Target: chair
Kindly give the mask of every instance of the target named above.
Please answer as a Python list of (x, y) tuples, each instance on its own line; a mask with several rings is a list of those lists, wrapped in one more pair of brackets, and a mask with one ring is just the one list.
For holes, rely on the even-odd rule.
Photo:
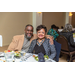
[(75, 53), (75, 51), (70, 52), (69, 48), (68, 41), (63, 35), (59, 35), (57, 38), (57, 43), (58, 41), (61, 45), (61, 53), (62, 53), (66, 54), (70, 56), (70, 61), (72, 61), (73, 57), (72, 57)]

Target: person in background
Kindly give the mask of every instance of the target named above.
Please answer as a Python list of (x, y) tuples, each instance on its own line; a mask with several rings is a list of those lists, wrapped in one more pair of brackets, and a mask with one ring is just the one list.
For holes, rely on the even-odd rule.
[(28, 53), (33, 53), (37, 54), (42, 52), (44, 55), (48, 55), (50, 57), (48, 58), (54, 59), (56, 55), (56, 53), (55, 46), (53, 42), (51, 43), (49, 43), (49, 39), (46, 39), (46, 35), (47, 29), (44, 25), (40, 25), (36, 28), (37, 34), (37, 39), (36, 39), (32, 41), (28, 51)]
[[(25, 33), (21, 35), (18, 35), (14, 36), (12, 41), (9, 46), (7, 50), (15, 50), (13, 51), (17, 50), (22, 51), (20, 50), (27, 52), (30, 46), (31, 41), (37, 38), (37, 35), (35, 34), (33, 34), (33, 26), (30, 24), (29, 24), (25, 26), (25, 30), (24, 31)], [(50, 36), (46, 35), (46, 37), (50, 39), (50, 42), (53, 42), (53, 38)]]
[[(66, 24), (62, 32), (59, 33), (59, 35), (63, 35), (68, 41), (69, 48), (70, 52), (75, 51), (75, 43), (73, 37), (72, 29), (72, 25), (68, 24)], [(68, 55), (67, 61), (71, 60), (70, 59)]]
[(61, 30), (62, 29), (65, 27), (61, 26)]
[(56, 31), (59, 35), (59, 30), (58, 32), (59, 27), (57, 25), (56, 27)]
[(56, 39), (59, 35), (57, 32), (57, 27), (53, 24), (52, 26), (51, 24), (51, 29), (48, 31), (47, 35), (50, 35), (54, 37), (54, 40), (56, 40)]

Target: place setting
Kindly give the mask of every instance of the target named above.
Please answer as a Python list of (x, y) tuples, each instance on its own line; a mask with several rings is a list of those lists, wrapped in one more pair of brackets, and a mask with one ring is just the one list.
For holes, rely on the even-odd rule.
[(26, 62), (27, 59), (31, 56), (32, 56), (32, 53), (27, 53), (23, 51), (17, 51), (19, 50), (14, 51), (10, 50), (5, 50), (4, 52), (0, 52), (0, 62)]
[(44, 55), (41, 53), (36, 54), (32, 53), (26, 53), (25, 51), (21, 51), (15, 50), (17, 51), (8, 50), (3, 51), (5, 52), (0, 52), (0, 62), (55, 62), (55, 61), (50, 59), (48, 56), (49, 55)]

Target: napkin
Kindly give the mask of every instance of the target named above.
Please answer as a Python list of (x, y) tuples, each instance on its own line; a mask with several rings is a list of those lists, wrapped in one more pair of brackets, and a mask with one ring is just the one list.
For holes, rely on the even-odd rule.
[(41, 51), (39, 54), (38, 52), (38, 58), (39, 60), (37, 61), (41, 62), (45, 62), (44, 55)]

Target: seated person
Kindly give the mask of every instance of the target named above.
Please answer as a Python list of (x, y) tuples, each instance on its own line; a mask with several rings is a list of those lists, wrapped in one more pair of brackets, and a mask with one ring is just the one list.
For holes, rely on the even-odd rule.
[[(68, 41), (69, 48), (70, 52), (75, 51), (75, 43), (73, 37), (72, 29), (72, 25), (68, 24), (66, 24), (62, 32), (59, 33), (59, 35), (63, 35)], [(69, 56), (68, 59), (67, 61), (69, 61)]]
[(61, 30), (62, 29), (65, 27), (61, 26)]
[(57, 25), (56, 27), (56, 31), (59, 35), (59, 30), (58, 32), (59, 27)]
[(75, 43), (73, 37), (73, 35), (71, 31), (72, 31), (72, 25), (68, 24), (66, 24), (62, 32), (59, 33), (59, 34), (64, 36), (64, 38), (65, 36), (68, 41), (70, 51), (75, 51)]
[(36, 39), (32, 41), (28, 51), (28, 53), (33, 53), (37, 54), (41, 52), (45, 55), (48, 55), (50, 57), (48, 58), (54, 59), (56, 55), (56, 52), (54, 43), (52, 42), (49, 43), (49, 39), (46, 39), (46, 35), (47, 29), (44, 25), (40, 25), (36, 28), (37, 34), (37, 39)]
[(57, 28), (54, 24), (50, 27), (52, 28), (48, 31), (47, 35), (50, 35), (54, 37), (54, 41), (59, 35), (57, 32)]
[[(21, 50), (27, 52), (30, 46), (31, 41), (35, 39), (37, 39), (37, 38), (36, 34), (33, 34), (33, 26), (29, 24), (25, 26), (25, 30), (24, 31), (25, 33), (21, 35), (18, 35), (14, 36), (12, 41), (9, 46), (7, 50)], [(53, 40), (51, 36), (46, 35), (47, 38), (52, 39), (52, 42)]]

